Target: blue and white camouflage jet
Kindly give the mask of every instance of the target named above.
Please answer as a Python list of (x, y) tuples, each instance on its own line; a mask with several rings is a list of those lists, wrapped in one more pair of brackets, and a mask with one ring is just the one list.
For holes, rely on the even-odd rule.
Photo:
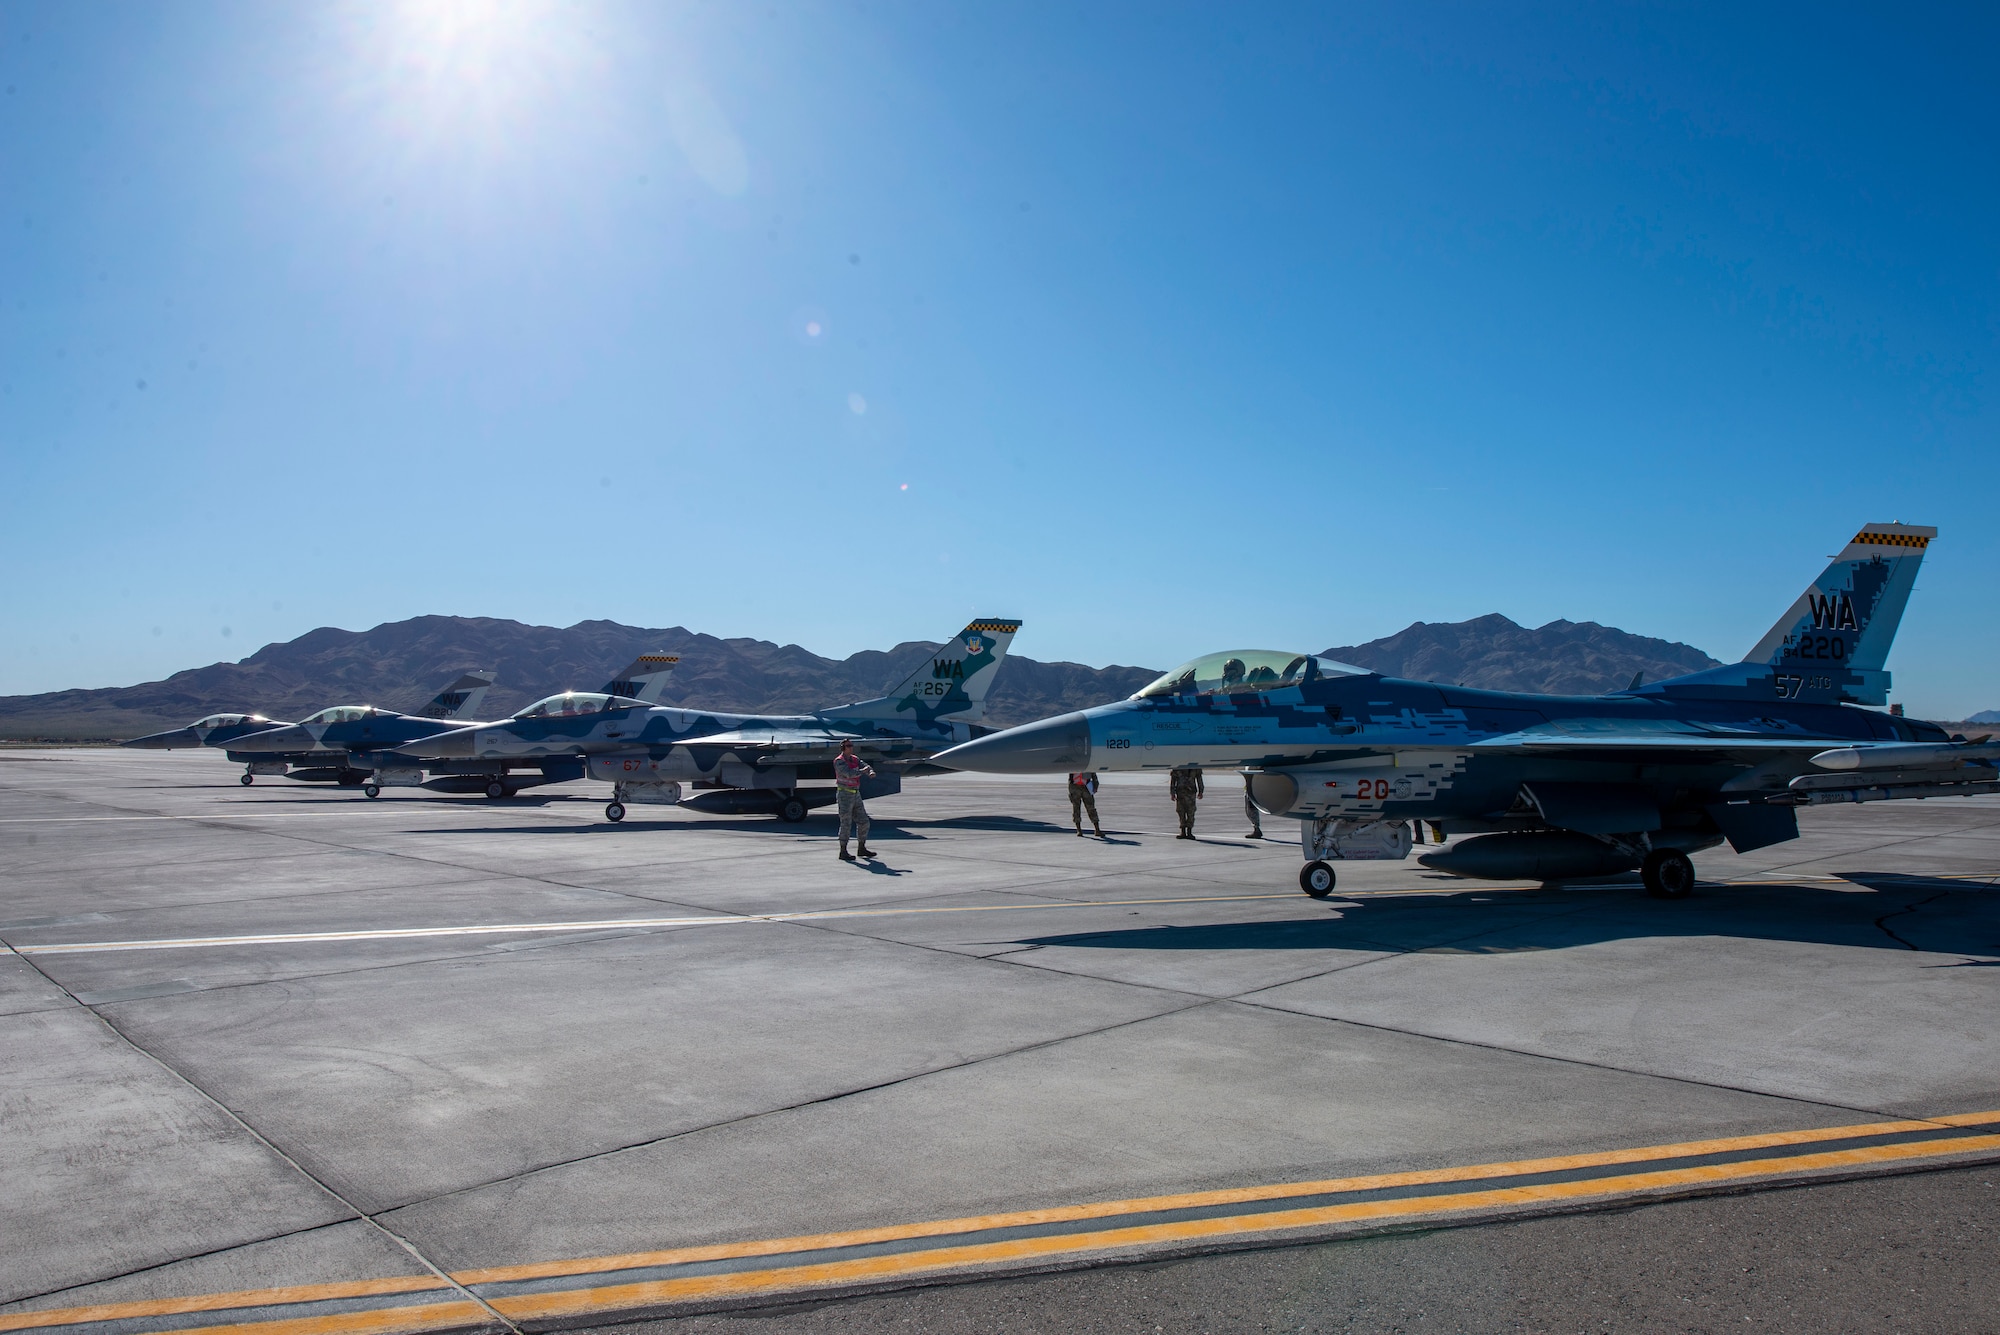
[(188, 725), (123, 741), (118, 744), (126, 748), (171, 750), (205, 746), (224, 748), (237, 739), (255, 733), (293, 725), (255, 713), (219, 713), (207, 716)]
[(1741, 662), (1597, 697), (1535, 695), (1395, 679), (1309, 654), (1241, 650), (1208, 655), (1169, 672), (1128, 700), (994, 733), (938, 754), (936, 763), (956, 769), (1005, 773), (1158, 770), (1197, 765), (1236, 768), (1261, 811), (1302, 821), (1302, 889), (1320, 898), (1333, 892), (1337, 859), (1406, 857), (1429, 823), (1437, 834), (1477, 835), (1419, 858), (1427, 866), (1466, 877), (1553, 881), (1640, 872), (1649, 893), (1670, 899), (1688, 895), (1696, 880), (1689, 854), (1726, 842), (1739, 853), (1796, 838), (1798, 806), (1995, 793), (2000, 744), (1948, 736), (1939, 726), (1856, 706), (1886, 704), (1890, 681), (1885, 661), (1934, 527), (1871, 523), (1864, 527)]
[(429, 733), (465, 726), (464, 717), (476, 713), (496, 675), (483, 669), (460, 675), (416, 714), (405, 714), (368, 705), (343, 705), (326, 708), (298, 722), (236, 737), (225, 745), (229, 758), (246, 764), (239, 782), (249, 786), (257, 775), (281, 776), (305, 782), (334, 782), (346, 788), (367, 784), (370, 770), (355, 762), (354, 753), (388, 748)]
[[(655, 706), (605, 693), (563, 693), (538, 702), (511, 719), (433, 736), (400, 748), (405, 754), (437, 759), (501, 761), (550, 756), (583, 756), (589, 776), (615, 785), (605, 813), (612, 822), (624, 819), (627, 803), (679, 804), (721, 814), (767, 813), (791, 821), (803, 820), (810, 809), (834, 802), (834, 788), (807, 785), (816, 780), (832, 782), (831, 761), (847, 739), (878, 774), (863, 784), (864, 797), (898, 792), (904, 776), (937, 771), (925, 764), (934, 753), (971, 738), (1003, 658), (1021, 624), (1018, 620), (978, 619), (967, 625), (886, 697), (791, 716), (750, 715)], [(704, 790), (682, 804), (683, 784)]]
[[(350, 763), (369, 772), (361, 787), (369, 798), (378, 798), (385, 787), (422, 787), (436, 791), (460, 793), (482, 792), (491, 799), (511, 796), (522, 788), (581, 779), (585, 772), (582, 754), (546, 754), (526, 759), (427, 759), (404, 751), (350, 752)], [(650, 705), (657, 703), (681, 656), (660, 651), (641, 654), (595, 694)], [(455, 720), (450, 729), (470, 726)]]

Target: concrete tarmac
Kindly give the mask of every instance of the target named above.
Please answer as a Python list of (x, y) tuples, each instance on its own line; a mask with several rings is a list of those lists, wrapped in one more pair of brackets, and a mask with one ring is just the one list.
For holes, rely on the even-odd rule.
[[(0, 1328), (188, 1329), (253, 1319), (212, 1295), (286, 1289), (253, 1307), (256, 1321), (381, 1309), (391, 1293), (442, 1304), (409, 1328), (590, 1323), (588, 1309), (538, 1289), (551, 1262), (680, 1295), (750, 1282), (699, 1269), (779, 1253), (893, 1281), (921, 1221), (981, 1218), (988, 1249), (1056, 1247), (1021, 1214), (1163, 1196), (1143, 1225), (1179, 1239), (1222, 1237), (1213, 1200), (1278, 1183), (1327, 1219), (1380, 1210), (1385, 1178), (1461, 1170), (1494, 1200), (1598, 1190), (1566, 1179), (1628, 1151), (1677, 1192), (1800, 1140), (1797, 1172), (1848, 1173), (1999, 1154), (1978, 1115), (2000, 1106), (2000, 801), (1927, 802), (1805, 811), (1803, 839), (1745, 856), (1706, 852), (1694, 900), (1652, 902), (1632, 884), (1555, 888), (1459, 882), (1410, 863), (1348, 863), (1329, 902), (1298, 894), (1296, 841), (1247, 842), (1235, 785), (1215, 783), (1191, 843), (1178, 840), (1159, 780), (1111, 781), (1099, 797), (1111, 838), (1075, 838), (1060, 782), (927, 778), (876, 804), (878, 862), (837, 863), (827, 814), (798, 825), (643, 807), (611, 826), (600, 784), (559, 785), (501, 803), (392, 789), (383, 797), (267, 779), (245, 789), (215, 753), (0, 752), (0, 1120)], [(1592, 1236), (1613, 1217), (1581, 1215), (1425, 1236)], [(1755, 1196), (1772, 1220), (1822, 1193), (1911, 1191), (1875, 1181)], [(1219, 1278), (1317, 1249), (1168, 1262)], [(852, 1302), (952, 1304), (990, 1284)], [(1326, 1245), (1359, 1257), (1419, 1244), (1387, 1239)], [(1637, 1212), (1653, 1218), (1728, 1204), (1692, 1202)], [(1271, 1241), (1267, 1227), (1242, 1224), (1236, 1242)]]

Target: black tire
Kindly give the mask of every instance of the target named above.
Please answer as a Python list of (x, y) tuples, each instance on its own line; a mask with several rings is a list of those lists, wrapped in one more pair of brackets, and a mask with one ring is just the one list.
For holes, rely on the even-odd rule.
[(485, 796), (490, 799), (500, 799), (509, 795), (506, 787), (500, 780), (496, 779), (489, 782), (485, 789)]
[(1326, 861), (1316, 860), (1305, 864), (1300, 873), (1299, 882), (1302, 890), (1309, 896), (1320, 899), (1330, 897), (1334, 891), (1337, 879), (1334, 869)]
[(778, 811), (779, 819), (792, 823), (802, 822), (807, 818), (808, 809), (804, 801), (795, 796), (784, 799)]
[(606, 805), (605, 812), (606, 819), (614, 823), (621, 822), (627, 814), (625, 806), (620, 802), (614, 800)]
[(238, 778), (241, 785), (248, 786), (254, 782), (254, 777), (250, 772), (245, 772)]
[(363, 784), (362, 790), (366, 797), (370, 799), (376, 799), (380, 797), (381, 793), (381, 789), (379, 785), (371, 781)]
[(1683, 852), (1673, 849), (1656, 849), (1647, 855), (1641, 870), (1642, 880), (1649, 895), (1656, 898), (1673, 900), (1684, 899), (1692, 894), (1696, 881), (1696, 874), (1690, 858)]

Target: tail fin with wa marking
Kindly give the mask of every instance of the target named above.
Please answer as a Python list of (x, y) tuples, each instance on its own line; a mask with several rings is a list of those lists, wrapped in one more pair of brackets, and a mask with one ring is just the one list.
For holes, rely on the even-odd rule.
[(648, 704), (658, 703), (666, 683), (680, 661), (680, 655), (653, 652), (641, 655), (601, 688), (604, 693), (636, 699)]
[(1739, 663), (1642, 687), (1635, 693), (1834, 702), (1879, 705), (1887, 703), (1891, 680), (1885, 664), (1925, 552), (1938, 531), (1933, 527), (1884, 522), (1866, 524)]
[(985, 702), (1004, 657), (1021, 623), (1018, 619), (976, 619), (940, 647), (887, 696), (820, 712), (826, 716), (895, 719), (908, 713), (919, 723), (947, 719), (957, 722), (974, 722), (984, 716)]
[(417, 713), (422, 717), (444, 720), (462, 717), (475, 717), (489, 689), (497, 674), (487, 669), (463, 674), (443, 690)]

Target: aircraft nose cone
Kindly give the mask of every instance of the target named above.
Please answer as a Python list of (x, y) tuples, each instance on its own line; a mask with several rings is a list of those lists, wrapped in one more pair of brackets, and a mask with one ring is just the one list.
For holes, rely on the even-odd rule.
[(120, 742), (121, 747), (139, 749), (172, 749), (197, 746), (200, 742), (192, 725), (127, 740)]
[(250, 734), (236, 738), (227, 743), (227, 750), (238, 753), (280, 754), (306, 752), (315, 749), (316, 741), (306, 729), (299, 725), (291, 725)]
[(1088, 721), (1083, 713), (1076, 712), (1001, 731), (945, 750), (933, 758), (935, 763), (960, 770), (1015, 774), (1063, 773), (1080, 771), (1087, 766), (1091, 748)]

